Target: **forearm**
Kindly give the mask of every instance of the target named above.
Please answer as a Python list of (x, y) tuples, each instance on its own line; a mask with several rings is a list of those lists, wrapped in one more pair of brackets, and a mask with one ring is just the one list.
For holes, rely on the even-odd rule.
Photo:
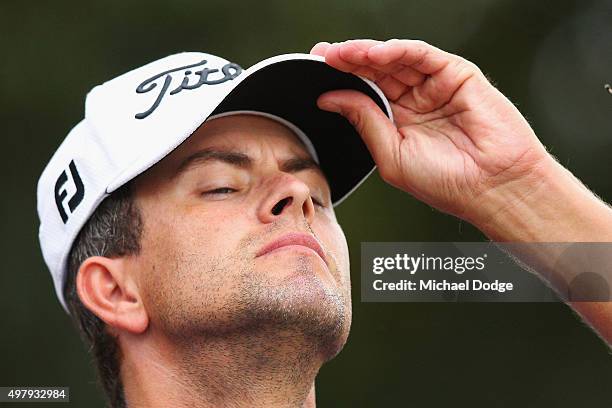
[[(607, 293), (608, 301), (612, 287), (612, 274), (609, 269), (612, 264), (612, 209), (593, 194), (567, 170), (552, 160), (536, 170), (528, 185), (517, 183), (488, 193), (487, 198), (482, 200), (482, 217), (473, 221), (489, 238), (497, 242), (518, 243), (502, 245), (539, 275), (560, 293), (567, 296), (568, 303), (593, 327), (608, 344), (612, 344), (612, 302), (595, 302), (602, 293)], [(582, 301), (572, 301), (572, 282), (586, 270), (598, 275), (598, 282), (591, 283), (597, 290), (597, 295), (582, 292)], [(569, 245), (576, 242), (593, 243), (611, 243), (607, 244), (591, 244)], [(568, 247), (572, 247), (571, 256), (567, 254)], [(527, 245), (523, 243), (552, 243)]]
[(567, 170), (551, 158), (549, 162), (543, 164), (531, 174), (531, 179), (504, 186), (484, 194), (480, 202), (483, 208), (478, 217), (471, 221), (492, 240), (498, 242), (612, 242), (612, 209), (598, 198)]

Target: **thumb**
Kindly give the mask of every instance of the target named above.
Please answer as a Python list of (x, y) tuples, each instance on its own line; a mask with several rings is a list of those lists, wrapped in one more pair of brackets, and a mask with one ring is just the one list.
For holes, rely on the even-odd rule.
[(391, 166), (396, 163), (398, 149), (401, 137), (396, 127), (374, 101), (363, 93), (353, 90), (334, 90), (323, 94), (317, 99), (317, 104), (320, 109), (341, 114), (350, 122), (363, 139), (379, 169), (381, 176), (386, 179), (385, 175), (390, 174)]

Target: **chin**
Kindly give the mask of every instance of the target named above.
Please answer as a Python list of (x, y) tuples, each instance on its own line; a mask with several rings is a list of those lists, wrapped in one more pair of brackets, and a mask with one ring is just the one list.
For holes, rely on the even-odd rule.
[[(303, 266), (310, 263), (304, 262), (299, 270), (285, 271), (281, 274), (271, 274), (278, 279), (270, 279), (265, 283), (259, 280), (253, 282), (247, 290), (248, 315), (251, 323), (258, 322), (262, 325), (271, 328), (271, 336), (275, 330), (291, 332), (299, 338), (303, 338), (303, 343), (314, 347), (326, 362), (340, 352), (347, 340), (351, 322), (351, 308), (350, 295), (347, 297), (334, 281), (321, 276), (316, 269), (304, 270)], [(283, 277), (278, 280), (279, 275)]]

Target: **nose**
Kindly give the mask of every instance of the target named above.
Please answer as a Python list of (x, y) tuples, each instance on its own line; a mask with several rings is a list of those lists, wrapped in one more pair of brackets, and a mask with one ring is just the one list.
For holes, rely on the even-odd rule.
[(267, 196), (262, 202), (258, 210), (258, 216), (262, 223), (267, 223), (274, 222), (280, 217), (293, 217), (298, 223), (302, 223), (304, 219), (310, 226), (314, 219), (315, 208), (310, 193), (310, 188), (302, 181), (293, 175), (286, 173), (281, 173), (270, 181), (269, 189), (267, 189)]

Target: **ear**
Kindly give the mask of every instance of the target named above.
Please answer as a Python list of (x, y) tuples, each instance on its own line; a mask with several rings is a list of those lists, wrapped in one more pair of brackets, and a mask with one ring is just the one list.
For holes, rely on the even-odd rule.
[(93, 313), (110, 326), (122, 330), (135, 334), (140, 334), (146, 330), (149, 319), (136, 284), (128, 270), (125, 258), (117, 258), (113, 259), (94, 255), (83, 262), (78, 271), (76, 282), (78, 296), (83, 304)]

